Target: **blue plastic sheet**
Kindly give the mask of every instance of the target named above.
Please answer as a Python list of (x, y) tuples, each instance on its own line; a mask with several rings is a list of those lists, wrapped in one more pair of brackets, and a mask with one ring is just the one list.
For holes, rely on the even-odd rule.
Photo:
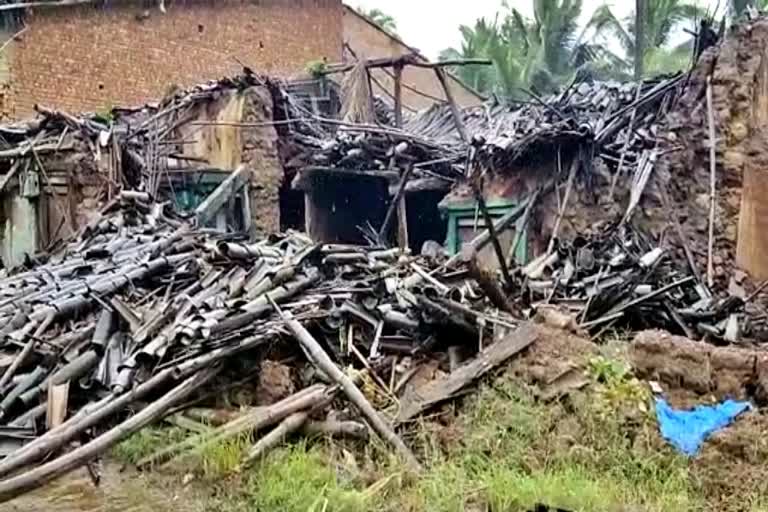
[(656, 413), (662, 437), (669, 442), (681, 452), (689, 456), (697, 454), (702, 443), (708, 436), (732, 423), (738, 415), (752, 408), (750, 402), (740, 402), (729, 400), (713, 406), (704, 405), (698, 406), (691, 410), (674, 410), (665, 400), (656, 398)]

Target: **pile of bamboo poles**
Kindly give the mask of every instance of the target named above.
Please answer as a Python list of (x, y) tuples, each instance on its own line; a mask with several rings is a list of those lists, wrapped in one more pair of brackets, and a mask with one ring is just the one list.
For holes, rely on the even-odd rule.
[[(257, 354), (268, 344), (283, 343), (301, 350), (330, 384), (307, 389), (308, 397), (299, 396), (266, 412), (260, 408), (222, 427), (221, 435), (252, 432), (285, 420), (271, 438), (282, 438), (288, 431), (312, 427), (312, 414), (343, 392), (375, 433), (389, 442), (414, 471), (420, 464), (393, 429), (391, 422), (377, 412), (349, 377), (338, 368), (351, 364), (361, 369), (387, 394), (394, 397), (402, 361), (451, 348), (453, 365), (460, 364), (458, 353), (470, 358), (500, 330), (515, 330), (520, 320), (495, 309), (461, 262), (416, 258), (393, 248), (314, 244), (302, 234), (288, 233), (251, 243), (195, 226), (150, 203), (146, 194), (124, 193), (121, 200), (57, 253), (37, 258), (37, 265), (9, 273), (0, 279), (2, 352), (0, 363), (0, 434), (4, 441), (0, 473), (0, 500), (6, 500), (90, 461), (127, 436), (200, 395), (211, 378), (235, 380), (225, 363), (236, 355)], [(87, 433), (96, 437), (71, 451), (71, 447)], [(259, 456), (269, 439), (255, 446), (249, 461)], [(176, 446), (152, 462), (179, 453)], [(140, 413), (127, 414), (139, 404)]]

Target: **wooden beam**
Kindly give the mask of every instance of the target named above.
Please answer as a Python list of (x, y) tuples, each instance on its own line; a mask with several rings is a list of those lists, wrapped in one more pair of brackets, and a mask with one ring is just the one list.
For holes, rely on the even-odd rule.
[(482, 194), (478, 186), (474, 186), (473, 191), (479, 207), (484, 218), (490, 239), (493, 245), (494, 249), (505, 284), (509, 287), (511, 287), (513, 283), (509, 273), (504, 254), (496, 233), (493, 222)]
[(195, 210), (195, 214), (200, 225), (204, 225), (210, 220), (215, 217), (216, 213), (244, 186), (247, 181), (250, 170), (245, 166), (241, 165), (226, 178)]
[[(367, 69), (382, 68), (411, 65), (411, 66), (432, 69), (440, 69), (448, 66), (483, 65), (492, 65), (492, 61), (488, 59), (456, 59), (437, 62), (430, 62), (415, 54), (400, 55), (402, 56), (371, 59), (366, 60), (365, 65)], [(334, 64), (330, 64), (324, 72), (324, 74), (330, 74), (347, 72), (354, 68), (357, 63), (338, 63)]]
[(432, 381), (423, 386), (416, 388), (414, 392), (403, 397), (399, 413), (395, 422), (401, 423), (410, 420), (433, 406), (457, 396), (465, 387), (500, 365), (535, 342), (538, 336), (535, 327), (529, 323), (525, 323), (510, 333), (503, 339), (491, 345), (479, 353), (477, 357), (461, 366), (455, 371), (443, 378)]
[(403, 251), (407, 250), (409, 246), (409, 238), (407, 220), (407, 214), (406, 197), (404, 193), (401, 193), (397, 205), (398, 231), (398, 246)]
[[(385, 244), (387, 233), (392, 222), (395, 211), (404, 195), (406, 184), (413, 170), (413, 166), (409, 165), (405, 170), (402, 175), (399, 183), (397, 192), (389, 206), (383, 223), (378, 233), (379, 243)], [(406, 230), (406, 239), (407, 237), (407, 228)]]
[(403, 121), (402, 116), (402, 111), (403, 107), (402, 102), (402, 76), (403, 66), (398, 65), (394, 67), (394, 91), (395, 113), (395, 126), (398, 128), (402, 128)]
[(439, 67), (434, 68), (438, 79), (442, 86), (452, 113), (456, 127), (462, 139), (465, 143), (469, 143), (469, 138), (456, 102), (448, 85), (444, 70)]

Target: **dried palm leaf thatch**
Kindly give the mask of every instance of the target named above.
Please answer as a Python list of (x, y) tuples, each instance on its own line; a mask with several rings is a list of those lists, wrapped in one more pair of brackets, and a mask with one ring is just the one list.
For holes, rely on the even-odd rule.
[(370, 84), (368, 78), (368, 73), (364, 60), (360, 60), (350, 72), (345, 77), (342, 83), (341, 90), (342, 101), (341, 116), (344, 122), (355, 123), (371, 124), (375, 122), (376, 117), (372, 107)]

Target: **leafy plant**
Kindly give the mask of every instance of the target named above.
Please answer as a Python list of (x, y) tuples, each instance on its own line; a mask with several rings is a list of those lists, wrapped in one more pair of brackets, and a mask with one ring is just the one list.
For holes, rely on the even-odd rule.
[(308, 63), (306, 67), (308, 74), (314, 78), (319, 78), (325, 75), (325, 73), (327, 70), (327, 63), (321, 60), (316, 60)]
[(377, 8), (367, 10), (359, 6), (356, 10), (362, 15), (390, 34), (397, 35), (397, 24), (395, 19), (390, 15)]

